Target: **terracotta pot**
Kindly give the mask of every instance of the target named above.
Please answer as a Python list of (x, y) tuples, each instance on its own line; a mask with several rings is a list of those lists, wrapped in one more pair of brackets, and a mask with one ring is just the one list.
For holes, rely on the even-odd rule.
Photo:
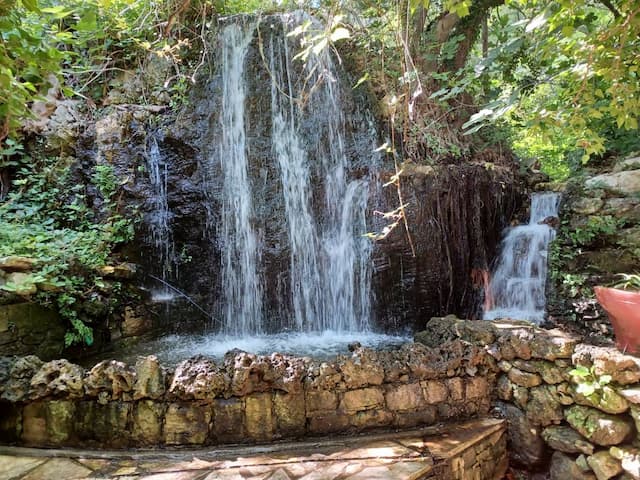
[(598, 301), (606, 311), (613, 327), (617, 346), (623, 352), (634, 354), (640, 354), (640, 292), (623, 290), (613, 288), (599, 287), (595, 287), (594, 290)]

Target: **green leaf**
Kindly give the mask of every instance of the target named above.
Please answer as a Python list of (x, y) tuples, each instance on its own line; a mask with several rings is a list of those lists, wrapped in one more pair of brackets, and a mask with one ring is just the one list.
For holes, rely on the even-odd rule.
[(83, 32), (91, 32), (97, 29), (97, 25), (96, 12), (93, 10), (88, 10), (80, 19), (76, 25), (76, 30)]
[(573, 376), (581, 377), (583, 378), (591, 375), (591, 371), (586, 367), (582, 366), (577, 366), (577, 367), (569, 371), (569, 374)]
[(41, 12), (50, 14), (56, 19), (61, 19), (65, 18), (74, 13), (74, 10), (67, 9), (62, 5), (57, 5), (59, 6), (42, 8)]
[(595, 393), (595, 388), (593, 384), (591, 383), (580, 383), (576, 388), (576, 392), (587, 397)]
[(26, 9), (32, 12), (39, 12), (38, 4), (37, 0), (22, 0), (22, 3)]

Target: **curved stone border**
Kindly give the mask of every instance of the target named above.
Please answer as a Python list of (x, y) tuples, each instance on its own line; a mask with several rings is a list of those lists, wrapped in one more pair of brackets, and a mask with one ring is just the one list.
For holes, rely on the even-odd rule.
[(35, 357), (0, 358), (0, 407), (5, 413), (0, 424), (0, 437), (3, 441), (32, 446), (78, 446), (95, 445), (114, 448), (163, 445), (207, 445), (237, 443), (252, 443), (333, 433), (351, 433), (381, 427), (403, 428), (486, 414), (490, 407), (489, 393), (494, 376), (491, 358), (479, 347), (456, 340), (444, 348), (429, 348), (419, 344), (407, 344), (393, 351), (381, 352), (358, 348), (349, 356), (340, 356), (333, 362), (320, 362), (278, 354), (259, 356), (237, 351), (229, 352), (220, 366), (205, 357), (196, 357), (180, 363), (174, 371), (163, 368), (154, 356), (142, 358), (133, 367), (117, 361), (102, 361), (88, 371), (65, 360), (43, 363)]

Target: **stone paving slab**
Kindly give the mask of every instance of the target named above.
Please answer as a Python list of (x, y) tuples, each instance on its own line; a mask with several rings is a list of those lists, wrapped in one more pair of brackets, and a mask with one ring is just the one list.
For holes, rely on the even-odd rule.
[(433, 475), (435, 464), (445, 462), (498, 432), (504, 432), (504, 421), (494, 419), (483, 419), (459, 424), (407, 431), (311, 441), (282, 443), (260, 446), (168, 451), (94, 451), (33, 449), (16, 447), (0, 447), (0, 480), (248, 480), (415, 480), (439, 477)]

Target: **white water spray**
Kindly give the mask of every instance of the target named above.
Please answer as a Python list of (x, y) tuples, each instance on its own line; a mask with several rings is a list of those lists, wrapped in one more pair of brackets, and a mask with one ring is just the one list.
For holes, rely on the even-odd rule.
[(533, 321), (538, 324), (544, 320), (546, 299), (545, 290), (547, 271), (548, 246), (555, 237), (555, 229), (542, 222), (549, 217), (557, 217), (560, 200), (560, 193), (539, 193), (532, 196), (530, 220), (528, 224), (509, 228), (502, 242), (500, 257), (490, 284), (490, 296), (493, 300), (492, 308), (484, 312), (484, 319), (509, 318)]

